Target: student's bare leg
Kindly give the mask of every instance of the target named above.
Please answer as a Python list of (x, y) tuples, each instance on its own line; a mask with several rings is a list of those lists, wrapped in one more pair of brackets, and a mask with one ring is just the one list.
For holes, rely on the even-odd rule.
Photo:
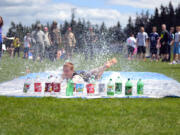
[(146, 61), (145, 53), (143, 53), (143, 60)]
[(166, 60), (170, 59), (169, 58), (169, 54), (166, 54)]

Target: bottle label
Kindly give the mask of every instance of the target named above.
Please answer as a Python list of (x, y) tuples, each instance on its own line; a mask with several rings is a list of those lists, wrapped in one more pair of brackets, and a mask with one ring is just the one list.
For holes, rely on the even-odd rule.
[(86, 85), (87, 91), (87, 93), (94, 93), (95, 89), (94, 85), (92, 84), (88, 84)]
[(138, 86), (137, 89), (137, 93), (139, 94), (143, 94), (143, 86)]
[(45, 83), (45, 92), (52, 92), (53, 88), (52, 87), (52, 83)]
[(107, 91), (109, 92), (113, 92), (113, 86), (108, 86)]
[(60, 92), (61, 88), (61, 84), (59, 83), (53, 83), (52, 86), (53, 91), (56, 92)]
[(83, 92), (84, 88), (84, 84), (76, 84), (76, 92)]
[(115, 83), (115, 91), (118, 92), (122, 92), (122, 83)]
[(101, 83), (103, 84), (99, 84), (99, 93), (105, 92), (105, 84)]
[(29, 83), (25, 83), (24, 85), (24, 89), (23, 90), (25, 93), (29, 91), (28, 90), (30, 89), (30, 84)]
[(34, 91), (37, 92), (41, 92), (42, 90), (42, 88), (41, 83), (34, 83)]
[(125, 94), (128, 95), (132, 95), (132, 88), (133, 87), (127, 86), (125, 88)]

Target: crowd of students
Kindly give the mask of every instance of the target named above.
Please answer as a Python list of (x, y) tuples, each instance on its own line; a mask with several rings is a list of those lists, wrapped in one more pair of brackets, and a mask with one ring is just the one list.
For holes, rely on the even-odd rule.
[[(134, 55), (139, 59), (144, 59), (145, 62), (146, 60), (146, 55), (145, 57), (146, 51), (149, 47), (150, 49), (150, 53), (151, 61), (157, 61), (162, 60), (162, 62), (170, 62), (172, 63), (169, 64), (175, 64), (180, 63), (180, 26), (176, 26), (176, 32), (174, 35), (174, 27), (171, 27), (169, 33), (168, 31), (165, 24), (162, 24), (162, 31), (160, 35), (157, 32), (157, 28), (154, 26), (152, 29), (152, 33), (151, 33), (148, 35), (145, 31), (144, 27), (142, 27), (140, 28), (140, 32), (138, 32), (136, 38), (135, 37), (133, 33), (130, 36), (127, 40), (128, 54), (128, 59), (131, 60), (132, 60)], [(171, 55), (172, 49), (173, 51), (173, 61), (171, 62)]]
[[(42, 27), (42, 25), (41, 24), (37, 24), (35, 29), (30, 33), (28, 33), (24, 36), (24, 40), (20, 41), (19, 37), (17, 36), (9, 38), (10, 37), (4, 37), (4, 39), (11, 40), (13, 40), (7, 50), (12, 58), (17, 56), (18, 57), (20, 57), (20, 50), (24, 49), (24, 54), (23, 58), (26, 59), (33, 59), (34, 61), (38, 60), (41, 61), (44, 59), (48, 59), (52, 61), (54, 61), (60, 58), (69, 59), (71, 59), (76, 46), (76, 39), (71, 27), (68, 27), (65, 34), (63, 36), (61, 33), (56, 21), (53, 21), (53, 22), (50, 29), (47, 28), (49, 27)], [(94, 52), (94, 45), (97, 39), (95, 34), (93, 28), (89, 28), (89, 31), (85, 33), (83, 38), (82, 39), (84, 42), (85, 48), (83, 51), (84, 55), (85, 53), (85, 58), (87, 59), (91, 57), (92, 59)], [(1, 47), (2, 45), (2, 40), (1, 42)]]
[[(35, 29), (31, 33), (27, 33), (24, 37), (24, 41), (21, 43), (18, 37), (10, 38), (2, 36), (2, 32), (3, 20), (0, 16), (0, 60), (2, 53), (2, 46), (3, 38), (13, 40), (11, 46), (7, 49), (11, 56), (15, 58), (16, 54), (20, 57), (20, 49), (23, 45), (24, 53), (23, 59), (33, 59), (34, 61), (39, 60), (41, 61), (46, 58), (52, 61), (60, 58), (71, 59), (73, 55), (74, 50), (76, 46), (76, 39), (74, 34), (72, 31), (71, 27), (68, 27), (66, 34), (62, 36), (60, 30), (57, 26), (57, 22), (53, 21), (51, 28), (45, 27), (42, 28), (42, 24), (37, 24)], [(162, 31), (160, 35), (157, 32), (157, 28), (154, 26), (152, 29), (152, 33), (146, 34), (144, 27), (141, 27), (135, 38), (134, 34), (133, 32), (127, 40), (128, 59), (131, 60), (135, 57), (139, 59), (146, 61), (146, 51), (150, 48), (150, 53), (151, 61), (157, 61), (162, 60), (162, 62), (170, 62), (170, 64), (175, 64), (180, 63), (180, 26), (176, 26), (176, 32), (174, 35), (174, 27), (171, 27), (169, 33), (165, 24), (162, 24)], [(84, 51), (83, 51), (85, 55), (85, 59), (92, 58), (94, 54), (94, 47), (98, 39), (95, 33), (92, 28), (89, 28), (89, 31), (85, 33), (83, 38), (85, 47)], [(171, 52), (173, 52), (173, 59), (171, 62)]]
[[(57, 22), (54, 21), (52, 24), (50, 31), (47, 26), (46, 28), (45, 26), (43, 29), (41, 24), (37, 24), (36, 28), (30, 33), (28, 33), (24, 36), (24, 40), (22, 43), (20, 42), (18, 37), (13, 38), (13, 41), (11, 45), (8, 49), (12, 57), (15, 57), (17, 52), (19, 58), (20, 48), (20, 47), (24, 49), (24, 54), (23, 58), (26, 59), (30, 58), (34, 60), (34, 61), (39, 60), (41, 61), (46, 58), (51, 60), (52, 61), (53, 61), (60, 58), (61, 57), (65, 57), (65, 51), (67, 51), (66, 56), (66, 57), (71, 58), (72, 56), (72, 54), (76, 44), (76, 40), (73, 32), (72, 31), (71, 27), (69, 27), (66, 34), (65, 35), (64, 40), (62, 40), (61, 32), (57, 26)], [(65, 48), (62, 47), (62, 41), (66, 42), (65, 43)]]

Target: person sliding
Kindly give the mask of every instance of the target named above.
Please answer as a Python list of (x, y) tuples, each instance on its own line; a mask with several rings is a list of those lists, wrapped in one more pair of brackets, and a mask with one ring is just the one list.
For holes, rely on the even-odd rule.
[(74, 67), (73, 63), (68, 62), (64, 64), (63, 69), (62, 80), (66, 79), (67, 80), (72, 79), (74, 83), (75, 82), (88, 82), (91, 77), (94, 76), (95, 76), (96, 81), (97, 80), (100, 79), (105, 70), (106, 70), (111, 67), (115, 64), (117, 63), (117, 62), (116, 58), (114, 58), (110, 60), (105, 63), (104, 65), (92, 70), (85, 72), (87, 71), (82, 71), (79, 73), (78, 73), (74, 71)]

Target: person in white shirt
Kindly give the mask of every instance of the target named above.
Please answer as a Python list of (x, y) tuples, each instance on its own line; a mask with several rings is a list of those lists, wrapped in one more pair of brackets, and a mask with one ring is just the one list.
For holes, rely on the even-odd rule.
[(143, 26), (142, 28), (141, 26), (140, 31), (137, 35), (137, 46), (138, 50), (137, 55), (138, 53), (138, 58), (144, 59), (145, 62), (146, 58), (145, 60), (146, 47), (148, 47), (148, 35), (145, 31)]
[(136, 46), (136, 40), (134, 36), (134, 34), (130, 34), (132, 35), (127, 39), (126, 44), (127, 42), (128, 52), (128, 59), (131, 60), (132, 60), (133, 53)]

